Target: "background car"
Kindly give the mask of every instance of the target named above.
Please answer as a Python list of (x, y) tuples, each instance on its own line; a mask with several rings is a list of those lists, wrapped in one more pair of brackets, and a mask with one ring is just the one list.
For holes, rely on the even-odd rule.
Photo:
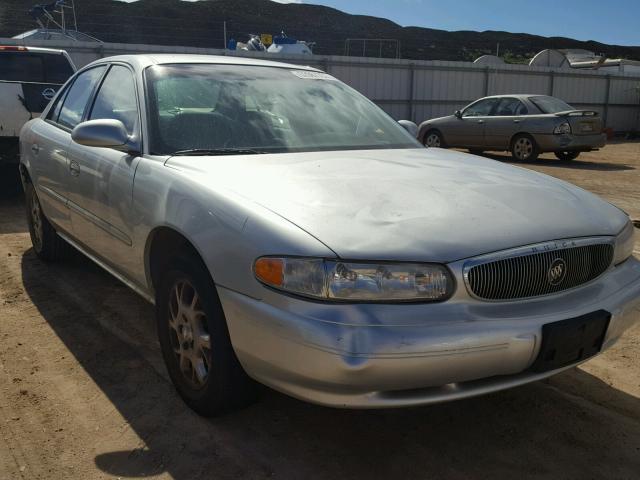
[(0, 164), (18, 164), (18, 139), (21, 128), (28, 121), (39, 116), (60, 87), (72, 76), (76, 69), (69, 55), (64, 50), (17, 46), (0, 46)]
[(560, 99), (544, 95), (520, 95), (503, 95), (487, 97), (478, 100), (450, 116), (424, 121), (419, 128), (418, 138), (426, 147), (446, 147), (467, 148), (473, 153), (481, 153), (487, 150), (501, 150), (510, 151), (516, 161), (535, 160), (541, 152), (554, 152), (559, 160), (572, 160), (578, 157), (580, 152), (593, 150), (603, 147), (606, 142), (602, 120), (596, 111), (577, 110)]

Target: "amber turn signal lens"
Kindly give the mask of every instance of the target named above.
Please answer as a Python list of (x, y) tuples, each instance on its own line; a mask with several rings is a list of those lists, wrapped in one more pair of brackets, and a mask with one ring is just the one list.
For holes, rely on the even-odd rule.
[(254, 268), (256, 277), (261, 281), (269, 285), (279, 287), (283, 285), (284, 277), (284, 260), (280, 258), (272, 258), (267, 257), (258, 259), (255, 263)]

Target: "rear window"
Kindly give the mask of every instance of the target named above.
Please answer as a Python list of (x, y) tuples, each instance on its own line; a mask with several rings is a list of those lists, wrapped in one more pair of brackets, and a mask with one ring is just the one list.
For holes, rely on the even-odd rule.
[(60, 54), (27, 53), (21, 52), (2, 52), (0, 55), (0, 80), (9, 81), (62, 84), (73, 74), (73, 70), (66, 57)]
[(550, 114), (574, 110), (574, 108), (565, 102), (557, 98), (549, 96), (538, 96), (534, 97), (529, 97), (529, 100), (539, 108), (542, 112), (546, 114)]

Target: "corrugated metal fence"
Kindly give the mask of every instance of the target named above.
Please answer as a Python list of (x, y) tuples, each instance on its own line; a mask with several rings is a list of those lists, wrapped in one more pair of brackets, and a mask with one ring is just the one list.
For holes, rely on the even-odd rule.
[[(334, 56), (278, 56), (266, 55), (268, 59), (317, 67), (330, 73), (355, 88), (378, 104), (396, 119), (410, 119), (418, 123), (426, 119), (447, 115), (476, 99), (487, 95), (516, 93), (549, 94), (561, 98), (575, 107), (598, 111), (603, 117), (607, 126), (617, 131), (640, 130), (640, 77), (626, 74), (607, 74), (593, 71), (532, 67), (517, 65), (479, 66), (468, 62), (422, 61)], [(200, 48), (134, 44), (32, 41), (25, 45), (66, 49), (79, 67), (99, 58), (113, 55), (136, 53), (187, 53), (243, 56), (265, 58), (265, 54)], [(0, 38), (0, 44), (23, 45), (23, 41)]]

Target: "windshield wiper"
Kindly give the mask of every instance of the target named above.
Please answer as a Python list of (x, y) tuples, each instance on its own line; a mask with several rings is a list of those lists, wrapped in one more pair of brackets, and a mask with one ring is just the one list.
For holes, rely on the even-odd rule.
[(187, 156), (230, 155), (264, 154), (265, 152), (253, 149), (237, 148), (216, 148), (214, 149), (192, 149), (180, 150), (172, 153), (171, 156)]

